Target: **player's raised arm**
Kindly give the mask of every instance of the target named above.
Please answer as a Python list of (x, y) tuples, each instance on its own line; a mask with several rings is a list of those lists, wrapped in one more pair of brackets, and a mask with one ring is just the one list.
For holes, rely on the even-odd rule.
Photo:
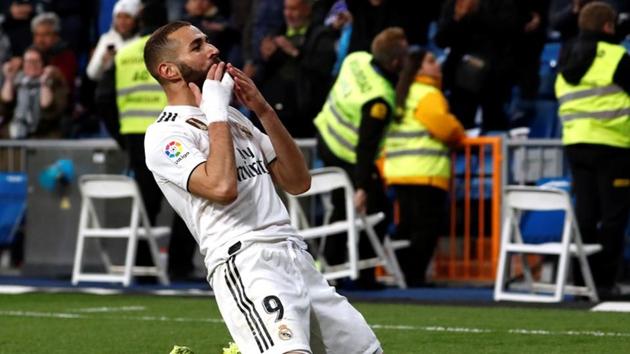
[(225, 63), (219, 63), (211, 66), (203, 86), (203, 95), (197, 85), (191, 82), (188, 85), (195, 97), (196, 102), (209, 121), (208, 128), (210, 147), (207, 161), (196, 167), (191, 174), (188, 184), (188, 189), (191, 193), (221, 204), (228, 204), (234, 201), (238, 196), (235, 160), (233, 144), (229, 126), (227, 108), (229, 104), (234, 83), (229, 74), (224, 75)]
[(251, 79), (245, 75), (242, 71), (228, 64), (227, 69), (228, 73), (234, 78), (235, 84), (235, 94), (240, 101), (256, 114), (270, 139), (276, 154), (276, 159), (269, 166), (275, 181), (286, 191), (293, 194), (298, 194), (304, 192), (310, 188), (311, 177), (306, 163), (300, 150), (289, 133), (283, 125), (275, 112), (262, 95)]

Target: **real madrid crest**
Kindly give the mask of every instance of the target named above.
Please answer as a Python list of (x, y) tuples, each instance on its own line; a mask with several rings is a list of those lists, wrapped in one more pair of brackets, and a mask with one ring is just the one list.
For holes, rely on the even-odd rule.
[(292, 331), (284, 324), (283, 324), (279, 326), (278, 331), (278, 335), (281, 340), (290, 340), (293, 336)]
[(234, 122), (230, 122), (231, 125), (237, 128), (241, 135), (249, 139), (250, 139), (254, 136), (253, 135), (249, 129), (245, 126), (241, 124)]

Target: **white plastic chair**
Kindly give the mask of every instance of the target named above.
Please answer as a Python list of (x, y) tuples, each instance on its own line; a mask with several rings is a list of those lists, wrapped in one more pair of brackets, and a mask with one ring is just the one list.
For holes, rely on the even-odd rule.
[[(599, 251), (603, 248), (598, 244), (583, 244), (568, 193), (563, 190), (524, 186), (512, 186), (505, 189), (504, 200), (504, 215), (499, 263), (495, 282), (494, 295), (495, 302), (500, 300), (531, 302), (558, 302), (562, 301), (564, 294), (587, 296), (591, 301), (598, 301), (598, 297), (589, 265), (586, 257)], [(556, 211), (563, 210), (565, 215), (562, 234), (557, 242), (550, 242), (535, 244), (525, 242), (519, 228), (520, 219), (522, 211)], [(535, 280), (529, 265), (524, 256), (528, 254), (558, 256), (555, 272), (556, 280), (551, 283)], [(507, 282), (510, 276), (509, 268), (511, 261), (511, 255), (520, 254), (525, 284), (524, 288), (519, 291), (509, 291)], [(571, 255), (578, 258), (585, 286), (567, 285), (567, 276)]]
[[(162, 285), (169, 285), (169, 280), (166, 270), (166, 262), (160, 259), (156, 238), (170, 235), (170, 227), (151, 227), (137, 184), (132, 178), (120, 175), (83, 175), (79, 180), (82, 203), (80, 214), (78, 236), (73, 269), (72, 284), (75, 285), (82, 281), (109, 282), (121, 282), (125, 287), (131, 284), (132, 276), (156, 276)], [(93, 200), (98, 199), (130, 199), (131, 205), (129, 225), (121, 228), (106, 228), (101, 226)], [(85, 242), (86, 238), (98, 240), (99, 252), (107, 273), (85, 273), (82, 269)], [(126, 250), (123, 265), (113, 265), (108, 255), (99, 243), (103, 239), (126, 239)], [(137, 246), (139, 238), (148, 241), (151, 256), (155, 266), (134, 266)]]
[[(379, 266), (383, 266), (388, 273), (394, 277), (394, 283), (401, 288), (406, 288), (406, 284), (395, 255), (395, 250), (409, 245), (409, 241), (392, 241), (387, 238), (381, 243), (373, 227), (385, 218), (382, 212), (368, 216), (356, 212), (353, 202), (354, 189), (350, 180), (343, 169), (335, 167), (327, 167), (311, 171), (312, 178), (311, 187), (308, 191), (297, 196), (286, 193), (291, 222), (298, 232), (310, 245), (315, 247), (315, 255), (321, 266), (321, 270), (325, 278), (329, 280), (347, 277), (357, 279), (359, 270)], [(345, 233), (347, 237), (347, 246), (348, 261), (342, 264), (333, 266), (327, 264), (324, 255), (324, 248), (326, 237)], [(313, 198), (321, 195), (325, 213), (323, 224), (317, 226), (311, 225), (300, 204), (300, 200), (309, 197)], [(333, 208), (330, 197), (332, 190), (343, 189), (345, 203), (346, 219), (330, 223), (329, 221)], [(361, 231), (365, 231), (371, 245), (375, 252), (376, 256), (368, 259), (359, 259), (358, 248), (359, 235)], [(319, 239), (319, 243), (313, 242)]]

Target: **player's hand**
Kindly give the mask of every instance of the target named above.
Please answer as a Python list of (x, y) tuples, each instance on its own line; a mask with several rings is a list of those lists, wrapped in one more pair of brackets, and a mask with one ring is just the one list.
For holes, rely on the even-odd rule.
[(217, 64), (212, 64), (209, 70), (205, 81), (203, 85), (203, 90), (201, 93), (197, 84), (191, 83), (188, 84), (195, 98), (196, 102), (210, 123), (215, 122), (227, 121), (227, 110), (231, 97), (234, 81), (229, 74), (225, 75), (225, 63), (221, 62)]
[(235, 85), (235, 93), (240, 102), (253, 112), (260, 118), (267, 111), (272, 109), (271, 107), (260, 92), (250, 77), (247, 76), (244, 72), (229, 64), (228, 63), (227, 72), (234, 77)]
[[(201, 105), (202, 97), (201, 89), (194, 83), (189, 81), (188, 86), (189, 88), (193, 94), (195, 98), (196, 105), (199, 106)], [(215, 78), (217, 74), (217, 69), (219, 65), (224, 63), (217, 63), (219, 64), (215, 64), (211, 65), (206, 77), (206, 80), (215, 80)]]
[(355, 191), (354, 200), (354, 204), (357, 211), (357, 212), (365, 214), (367, 209), (367, 195), (364, 189), (358, 189)]

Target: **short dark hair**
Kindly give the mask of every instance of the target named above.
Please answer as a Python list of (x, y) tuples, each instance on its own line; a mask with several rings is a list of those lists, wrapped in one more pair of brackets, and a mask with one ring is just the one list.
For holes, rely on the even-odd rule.
[(407, 53), (406, 38), (405, 33), (403, 29), (399, 27), (390, 27), (385, 29), (376, 35), (371, 44), (371, 52), (375, 60), (381, 64), (386, 65), (395, 59), (400, 58)]
[(579, 29), (583, 31), (602, 32), (606, 24), (609, 23), (615, 24), (617, 16), (615, 9), (609, 4), (602, 1), (596, 1), (587, 4), (580, 10), (578, 21)]
[(157, 68), (159, 64), (168, 54), (170, 41), (168, 36), (182, 27), (191, 26), (191, 23), (184, 21), (176, 21), (167, 24), (155, 30), (146, 43), (144, 49), (144, 58), (145, 64), (149, 72), (158, 82), (162, 83), (164, 81), (158, 76)]

